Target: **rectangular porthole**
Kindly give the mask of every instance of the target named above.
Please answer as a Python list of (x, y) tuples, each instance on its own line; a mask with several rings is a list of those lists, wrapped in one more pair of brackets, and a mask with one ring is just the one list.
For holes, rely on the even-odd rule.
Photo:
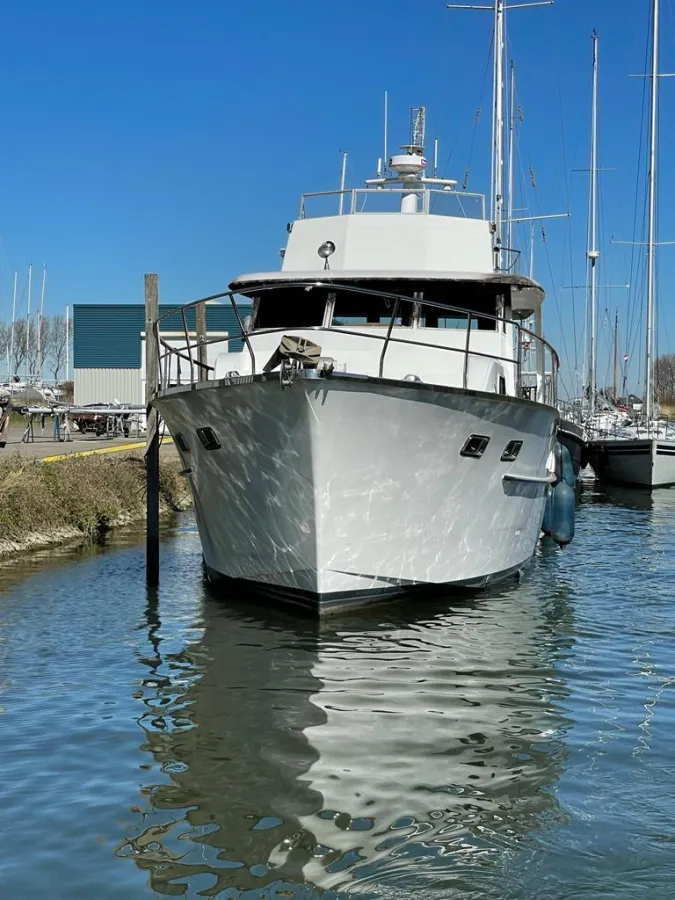
[(481, 458), (490, 441), (490, 437), (479, 435), (471, 435), (466, 441), (460, 453), (463, 456), (477, 459)]
[(221, 448), (221, 444), (214, 432), (212, 428), (207, 426), (208, 427), (197, 428), (197, 434), (200, 441), (206, 450), (213, 450)]
[(180, 433), (176, 433), (174, 437), (174, 441), (179, 449), (184, 452), (189, 452), (190, 448), (185, 439), (184, 435)]
[(518, 456), (523, 444), (523, 440), (513, 440), (507, 444), (501, 456), (501, 461), (514, 461)]

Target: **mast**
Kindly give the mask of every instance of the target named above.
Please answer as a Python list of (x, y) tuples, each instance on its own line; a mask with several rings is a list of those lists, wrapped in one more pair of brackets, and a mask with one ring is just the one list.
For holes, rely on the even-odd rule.
[(509, 121), (509, 148), (508, 171), (508, 211), (507, 218), (508, 222), (507, 241), (507, 247), (509, 254), (509, 271), (511, 268), (511, 262), (513, 255), (513, 218), (515, 206), (514, 201), (514, 150), (515, 128), (515, 66), (513, 61), (510, 62), (510, 81), (509, 98), (510, 102)]
[(600, 253), (597, 247), (597, 135), (598, 81), (598, 33), (594, 31), (592, 36), (593, 44), (593, 82), (590, 183), (589, 242), (587, 254), (589, 269), (589, 297), (590, 319), (589, 354), (589, 418), (595, 414), (597, 361), (596, 357), (597, 335), (597, 263)]
[(42, 342), (43, 320), (44, 300), (45, 296), (46, 276), (46, 263), (43, 267), (40, 303), (40, 307), (38, 323), (38, 366), (39, 370), (38, 374), (41, 381), (42, 380), (43, 374), (43, 353)]
[(659, 0), (653, 0), (652, 70), (651, 75), (651, 108), (648, 199), (649, 215), (647, 252), (647, 313), (645, 371), (645, 412), (647, 421), (651, 422), (654, 409), (654, 386), (653, 382), (654, 368), (653, 354), (654, 336), (654, 300), (655, 278), (656, 203), (657, 130), (658, 107), (659, 22)]
[[(32, 278), (32, 264), (29, 264), (28, 271), (27, 309), (26, 338), (26, 361), (28, 362), (30, 358), (30, 314), (31, 300)], [(31, 373), (27, 373), (29, 377)]]
[(496, 273), (502, 269), (503, 220), (503, 159), (504, 125), (503, 105), (504, 97), (504, 0), (495, 0), (495, 17), (494, 88), (493, 129), (493, 180), (492, 219), (495, 229), (494, 266)]
[(502, 270), (503, 221), (504, 117), (504, 59), (505, 11), (553, 4), (554, 0), (535, 0), (510, 4), (506, 6), (504, 0), (494, 0), (490, 5), (448, 3), (446, 8), (453, 10), (486, 10), (494, 12), (494, 65), (493, 88), (492, 157), (491, 192), (491, 218), (494, 230), (494, 269), (497, 273)]
[(613, 400), (615, 405), (617, 404), (618, 396), (617, 392), (618, 378), (618, 326), (619, 320), (618, 309), (615, 315), (614, 346), (614, 373), (613, 396)]
[(66, 307), (66, 376), (65, 381), (69, 381), (70, 359), (70, 313), (69, 304)]

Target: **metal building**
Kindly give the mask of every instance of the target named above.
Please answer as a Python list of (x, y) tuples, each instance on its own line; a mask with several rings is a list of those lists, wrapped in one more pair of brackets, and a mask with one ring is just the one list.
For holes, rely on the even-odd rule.
[[(145, 313), (143, 304), (75, 304), (73, 310), (74, 402), (79, 405), (114, 402), (138, 404), (144, 403)], [(216, 355), (228, 349), (239, 349), (242, 342), (235, 340), (229, 341), (229, 334), (239, 335), (237, 320), (229, 304), (206, 303), (207, 338), (221, 340), (208, 348), (208, 362), (214, 366)], [(171, 343), (184, 344), (183, 322), (180, 314), (176, 313), (162, 321), (161, 336)], [(188, 311), (187, 322), (193, 341), (195, 338), (195, 315), (193, 309)], [(160, 315), (173, 312), (180, 307), (164, 305), (160, 307)], [(243, 316), (249, 309), (239, 306)]]

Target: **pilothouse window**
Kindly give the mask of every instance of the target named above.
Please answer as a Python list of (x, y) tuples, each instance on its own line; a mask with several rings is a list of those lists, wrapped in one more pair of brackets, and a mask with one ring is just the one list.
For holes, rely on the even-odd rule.
[[(395, 298), (375, 296), (357, 292), (342, 291), (337, 294), (332, 322), (332, 326), (361, 326), (365, 325), (378, 326), (388, 326), (391, 320), (396, 302)], [(412, 313), (412, 304), (401, 302), (394, 325), (409, 325)]]
[(322, 325), (327, 296), (327, 292), (323, 290), (307, 290), (303, 288), (281, 288), (264, 292), (260, 295), (255, 323), (255, 329), (280, 328), (297, 328), (318, 326)]
[[(494, 287), (467, 283), (436, 282), (395, 282), (387, 280), (363, 284), (364, 290), (380, 291), (382, 295), (335, 287), (287, 287), (282, 285), (261, 293), (254, 306), (253, 329), (320, 327), (324, 325), (355, 327), (374, 326), (384, 328), (388, 326), (394, 311), (397, 294), (401, 296), (395, 322), (396, 326), (424, 328), (465, 330), (471, 313), (470, 327), (477, 330), (496, 331), (498, 322), (486, 316), (495, 316), (498, 310), (497, 295)], [(446, 309), (429, 305), (430, 303), (445, 305)]]

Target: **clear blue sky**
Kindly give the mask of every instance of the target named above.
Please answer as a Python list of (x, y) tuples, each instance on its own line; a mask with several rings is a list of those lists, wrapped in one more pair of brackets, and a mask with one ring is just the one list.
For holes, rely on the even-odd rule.
[[(47, 307), (60, 312), (67, 303), (140, 301), (144, 271), (158, 271), (164, 302), (187, 300), (222, 289), (236, 273), (277, 267), (287, 221), (295, 216), (301, 192), (337, 188), (341, 149), (350, 150), (350, 183), (371, 176), (381, 148), (382, 91), (390, 91), (391, 144), (407, 141), (409, 106), (427, 104), (432, 136), (439, 136), (446, 175), (462, 180), (468, 166), (470, 190), (489, 188), (490, 78), (484, 80), (491, 39), (490, 13), (446, 12), (444, 0), (341, 0), (340, 4), (301, 0), (249, 2), (145, 0), (16, 0), (3, 5), (0, 96), (4, 133), (0, 148), (0, 315), (10, 316), (12, 271), (48, 265)], [(650, 0), (558, 0), (553, 7), (512, 12), (509, 17), (509, 51), (518, 68), (518, 99), (524, 110), (519, 157), (526, 184), (532, 166), (538, 187), (523, 192), (523, 204), (538, 212), (572, 211), (573, 220), (547, 223), (545, 247), (537, 231), (536, 274), (548, 289), (546, 332), (567, 356), (567, 382), (574, 367), (574, 326), (580, 355), (584, 295), (559, 290), (563, 284), (584, 282), (587, 176), (571, 170), (588, 166), (591, 31), (596, 27), (601, 39), (601, 165), (615, 170), (602, 174), (603, 284), (629, 281), (632, 248), (608, 244), (611, 236), (631, 240), (644, 81), (626, 77), (645, 68)], [(667, 202), (673, 188), (668, 149), (675, 138), (675, 78), (662, 82), (660, 239), (675, 239), (675, 215)], [(660, 350), (675, 350), (675, 321), (670, 300), (675, 248), (662, 248)], [(675, 0), (664, 0), (662, 62), (664, 71), (675, 71)], [(619, 307), (623, 333), (629, 330), (628, 292), (614, 291), (601, 294), (601, 309)]]

